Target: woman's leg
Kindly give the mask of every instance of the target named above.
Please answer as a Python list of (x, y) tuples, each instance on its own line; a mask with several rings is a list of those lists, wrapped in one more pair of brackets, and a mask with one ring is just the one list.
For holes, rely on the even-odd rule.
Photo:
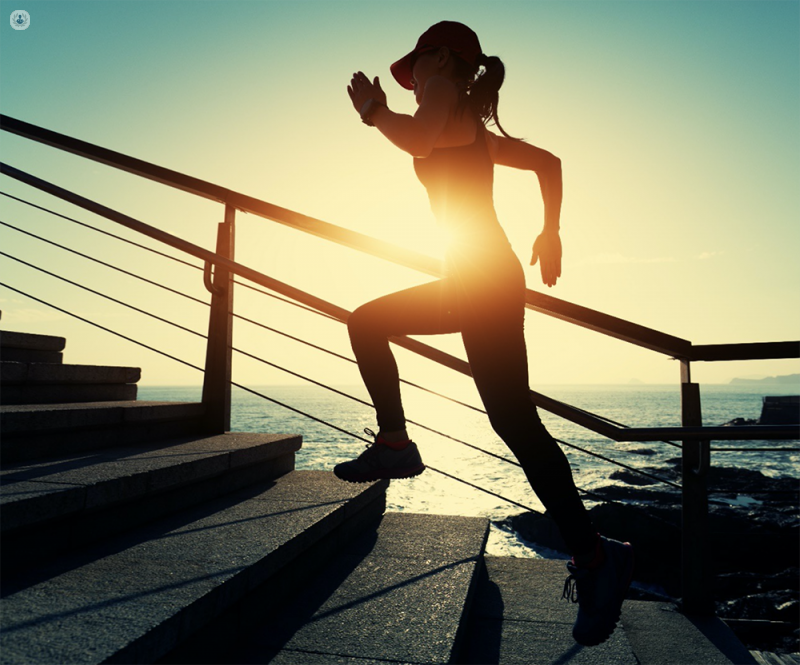
[(390, 336), (412, 334), (437, 334), (457, 332), (458, 326), (452, 289), (448, 280), (444, 279), (385, 296), (361, 306), (352, 313), (348, 320), (348, 327), (352, 346), (363, 380), (375, 406), (379, 428), (384, 431), (397, 431), (405, 428), (405, 419), (401, 398), (398, 369), (388, 341)]
[(462, 334), (473, 377), (494, 429), (517, 457), (534, 491), (556, 523), (571, 553), (578, 556), (595, 551), (598, 536), (578, 494), (566, 456), (542, 423), (535, 406), (530, 399), (526, 348), (524, 336), (524, 281), (513, 276), (494, 289), (479, 285), (464, 294), (461, 313)]

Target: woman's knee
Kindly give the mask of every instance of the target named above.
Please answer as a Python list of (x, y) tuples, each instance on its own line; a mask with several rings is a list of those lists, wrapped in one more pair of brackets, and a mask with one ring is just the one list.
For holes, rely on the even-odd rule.
[(368, 336), (382, 333), (379, 326), (380, 320), (376, 307), (372, 301), (356, 308), (349, 316), (347, 321), (348, 331), (351, 339), (368, 335)]

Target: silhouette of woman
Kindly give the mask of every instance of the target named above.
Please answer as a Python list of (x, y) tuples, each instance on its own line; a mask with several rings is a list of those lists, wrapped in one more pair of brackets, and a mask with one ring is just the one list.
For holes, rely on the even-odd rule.
[[(440, 280), (380, 298), (356, 309), (348, 320), (349, 334), (360, 372), (376, 409), (379, 433), (359, 458), (339, 464), (333, 470), (339, 478), (352, 482), (367, 482), (382, 478), (405, 478), (419, 475), (425, 468), (415, 443), (409, 439), (402, 405), (398, 370), (387, 339), (393, 335), (461, 333), (473, 378), (493, 427), (518, 459), (531, 486), (559, 528), (573, 558), (564, 594), (581, 604), (573, 633), (578, 642), (588, 645), (601, 643), (613, 632), (632, 575), (633, 558), (631, 546), (598, 536), (580, 499), (566, 456), (545, 428), (529, 395), (527, 356), (524, 337), (525, 280), (523, 269), (497, 219), (493, 201), (493, 174), (494, 164), (536, 172), (544, 205), (544, 227), (533, 244), (531, 266), (539, 262), (543, 283), (553, 287), (561, 274), (561, 242), (559, 234), (562, 182), (560, 160), (549, 152), (509, 136), (500, 125), (497, 112), (498, 94), (506, 73), (500, 58), (484, 56), (477, 35), (462, 23), (443, 21), (426, 30), (413, 50), (390, 67), (400, 86), (413, 91), (419, 108), (413, 116), (391, 112), (377, 76), (372, 82), (361, 71), (354, 74), (347, 91), (364, 124), (376, 127), (394, 145), (412, 155), (416, 174), (427, 190), (433, 213), (450, 238), (444, 262), (445, 276)], [(492, 134), (484, 127), (491, 118), (501, 135)]]

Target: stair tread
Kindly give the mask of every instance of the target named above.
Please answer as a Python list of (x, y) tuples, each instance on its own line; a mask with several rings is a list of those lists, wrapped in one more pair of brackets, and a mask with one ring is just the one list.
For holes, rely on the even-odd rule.
[(577, 612), (577, 605), (562, 599), (564, 580), (568, 574), (564, 561), (525, 558), (485, 557), (488, 581), (479, 588), (470, 620), (469, 635), (464, 647), (461, 663), (482, 663), (486, 662), (507, 663), (549, 664), (562, 661), (566, 654), (574, 653), (576, 663), (612, 663), (616, 665), (638, 665), (638, 661), (620, 624), (608, 640), (597, 646), (575, 653), (582, 648), (572, 638), (572, 628)]
[(124, 401), (77, 402), (50, 404), (0, 405), (3, 435), (26, 434), (57, 429), (77, 429), (180, 418), (197, 417), (205, 413), (202, 403), (183, 402), (139, 401), (122, 400)]
[(232, 662), (312, 663), (353, 662), (448, 663), (455, 657), (488, 533), (488, 520), (482, 518), (400, 513), (386, 513), (376, 533), (367, 533), (344, 550), (292, 604), (281, 609), (281, 616), (269, 619), (247, 640)]
[(122, 366), (72, 364), (63, 364), (7, 361), (3, 359), (0, 363), (0, 378), (4, 385), (29, 384), (94, 384), (137, 383), (141, 377), (141, 368)]
[(173, 405), (197, 405), (201, 403), (193, 402), (155, 401), (138, 401), (132, 404), (125, 400), (116, 403), (102, 402), (92, 403), (68, 402), (46, 405), (0, 405), (0, 414), (8, 414), (34, 412), (39, 413), (53, 411), (75, 411), (98, 410), (107, 410), (114, 407), (131, 410), (135, 410), (153, 407), (167, 407)]
[(4, 330), (0, 332), (0, 348), (10, 348), (49, 351), (63, 351), (67, 342), (64, 337), (9, 331)]
[[(459, 663), (546, 664), (563, 661), (565, 655), (578, 649), (571, 632), (578, 606), (562, 599), (561, 594), (567, 571), (563, 560), (497, 557), (486, 556), (486, 582), (479, 587), (470, 620), (467, 640)], [(748, 662), (745, 649), (717, 617), (688, 619), (668, 603), (626, 600), (623, 604), (620, 622), (611, 637), (602, 644), (577, 653), (574, 662), (628, 665), (655, 665), (659, 663), (702, 663), (721, 665), (733, 662)]]
[(258, 493), (250, 488), (165, 520), (105, 545), (104, 555), (87, 561), (63, 559), (48, 569), (37, 571), (38, 580), (18, 582), (13, 590), (7, 587), (0, 636), (4, 663), (56, 662), (103, 662), (112, 657), (123, 662), (153, 662), (217, 616), (346, 519), (347, 515), (384, 493), (387, 482), (356, 486), (341, 482), (328, 472), (295, 471), (269, 482)]
[(301, 446), (301, 437), (293, 435), (238, 433), (227, 433), (222, 435), (188, 438), (168, 443), (126, 446), (77, 456), (67, 456), (7, 465), (0, 471), (0, 524), (4, 532), (66, 515), (99, 508), (157, 493), (191, 481), (220, 474), (237, 467), (298, 450)]
[(40, 404), (61, 403), (68, 399), (73, 402), (126, 401), (135, 401), (137, 396), (137, 385), (133, 383), (67, 383), (63, 384), (43, 383), (28, 383), (24, 384), (2, 386), (3, 402), (9, 404)]

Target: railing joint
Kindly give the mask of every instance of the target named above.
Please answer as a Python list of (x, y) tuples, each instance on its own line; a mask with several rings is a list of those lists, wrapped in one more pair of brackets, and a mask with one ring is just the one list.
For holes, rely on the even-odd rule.
[(207, 260), (204, 264), (204, 272), (203, 276), (204, 280), (204, 285), (207, 291), (213, 295), (221, 296), (225, 294), (226, 290), (224, 286), (216, 283), (215, 274), (212, 273), (213, 263)]

